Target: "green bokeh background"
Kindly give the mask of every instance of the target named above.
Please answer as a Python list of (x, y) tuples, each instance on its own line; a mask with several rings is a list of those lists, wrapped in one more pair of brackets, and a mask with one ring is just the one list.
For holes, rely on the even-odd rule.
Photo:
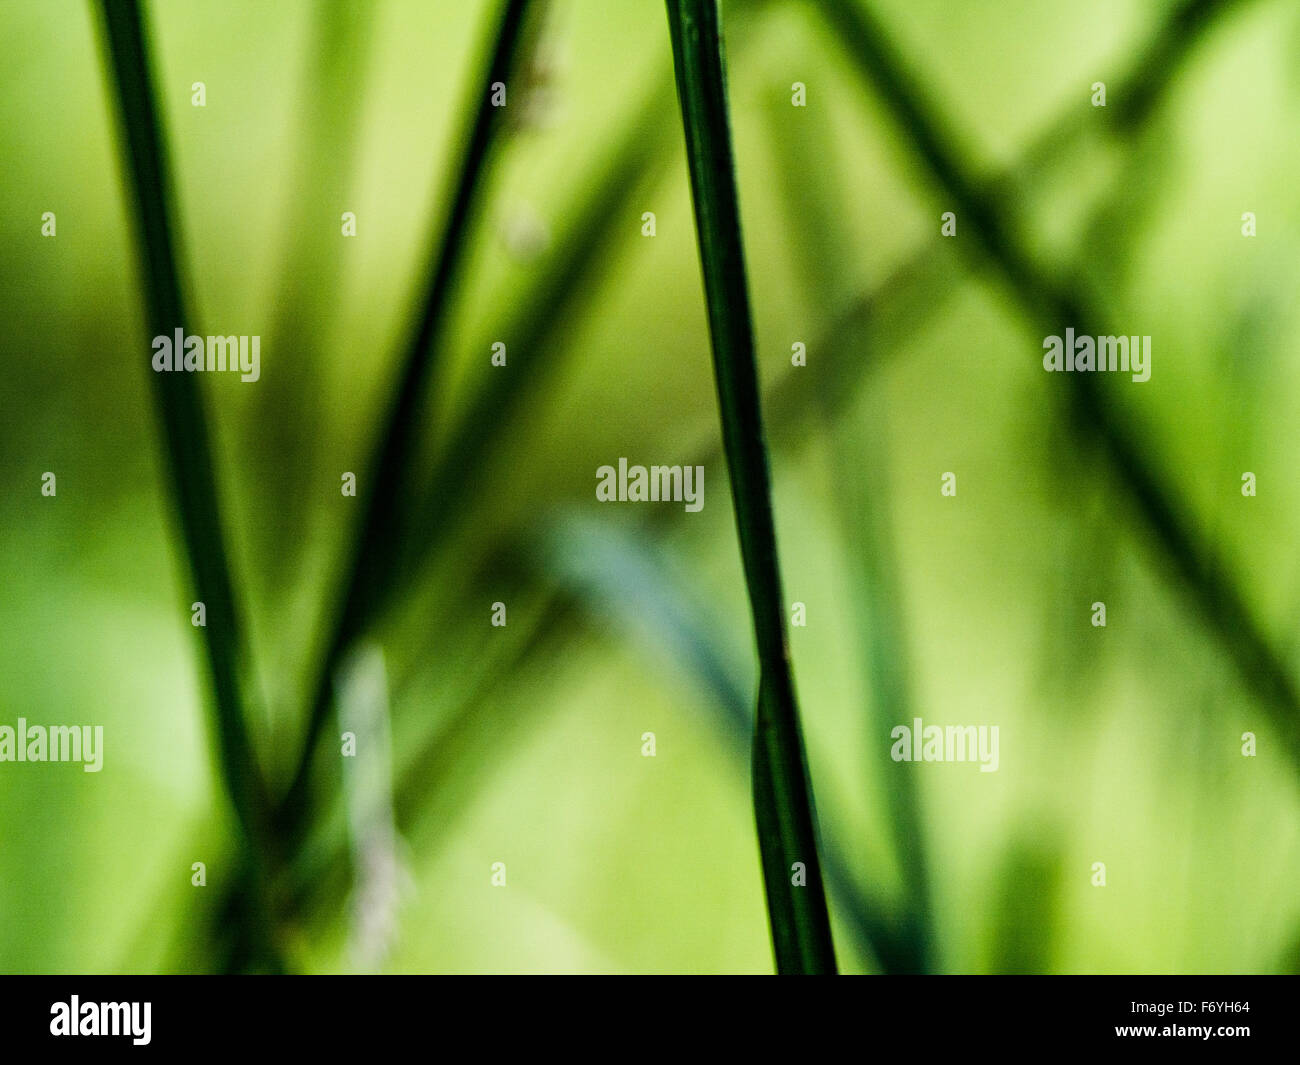
[[(908, 903), (886, 797), (914, 774), (933, 895), (935, 968), (955, 972), (1274, 972), (1300, 967), (1300, 770), (1102, 459), (1061, 415), (1060, 380), (1041, 371), (1041, 334), (975, 247), (969, 220), (940, 240), (939, 213), (952, 208), (810, 3), (725, 3), (732, 112), (786, 596), (808, 608), (790, 639), (823, 835), (887, 914)], [(359, 957), (345, 818), (320, 830), (346, 849), (308, 874), (317, 891), (280, 929), (291, 967), (312, 972), (766, 972), (772, 963), (748, 783), (746, 739), (725, 707), (727, 682), (752, 702), (753, 645), (719, 436), (691, 206), (662, 4), (551, 3), (534, 69), (536, 120), (504, 135), (456, 297), (426, 447), (436, 457), (485, 375), (547, 364), (450, 505), (457, 525), (369, 637), (382, 649), (390, 697), (397, 875), (376, 919), (392, 933)], [(0, 970), (23, 972), (205, 971), (221, 967), (221, 895), (234, 887), (236, 835), (211, 746), (203, 670), (152, 403), (140, 278), (95, 10), (75, 0), (0, 1), (0, 678), (0, 723), (103, 724), (105, 769), (0, 763)], [(203, 379), (233, 565), (253, 646), (259, 755), (278, 780), (294, 762), (317, 629), (356, 504), (339, 493), (341, 471), (362, 471), (414, 301), (493, 4), (154, 1), (146, 7), (196, 331), (262, 336), (261, 380)], [(1097, 294), (1115, 331), (1154, 337), (1149, 383), (1107, 382), (1106, 397), (1139, 427), (1149, 462), (1192, 517), (1295, 675), (1299, 673), (1297, 205), (1300, 9), (1284, 0), (1237, 3), (1211, 25), (1135, 137), (1109, 135), (1091, 83), (1121, 84), (1172, 3), (874, 0), (871, 5), (983, 178), (1015, 163), (1041, 131), (1063, 120), (1071, 135), (1008, 193), (1034, 256)], [(881, 675), (870, 663), (883, 646), (926, 723), (999, 725), (1001, 769), (891, 762)], [(488, 364), (501, 323), (543, 275), (561, 240), (591, 241), (592, 275), (544, 344), (511, 343), (506, 371)], [(705, 510), (597, 503), (594, 470), (623, 456), (636, 463), (705, 463)], [(629, 132), (648, 155), (608, 243), (568, 230), (582, 198)], [(847, 972), (879, 968), (832, 893), (838, 952)], [(343, 788), (334, 724), (315, 782), (325, 800)], [(895, 280), (912, 263), (931, 279), (905, 301)], [(835, 331), (847, 306), (872, 295), (864, 321)], [(507, 628), (488, 625), (494, 601), (508, 602)], [(357, 213), (357, 237), (340, 237), (340, 212)], [(208, 887), (190, 886), (192, 862), (208, 863)], [(958, 473), (958, 497), (940, 497), (943, 472)], [(1242, 212), (1257, 212), (1259, 236), (1241, 236)], [(57, 213), (57, 238), (41, 237), (43, 211)], [(1089, 625), (1095, 600), (1107, 603), (1107, 628)], [(1258, 497), (1241, 497), (1244, 470), (1258, 475)], [(789, 106), (794, 81), (807, 85), (808, 107)], [(42, 472), (57, 473), (57, 497), (40, 495)], [(809, 345), (794, 389), (793, 342)], [(191, 107), (192, 82), (206, 83), (207, 107)], [(1244, 731), (1258, 734), (1258, 756), (1241, 756)]]

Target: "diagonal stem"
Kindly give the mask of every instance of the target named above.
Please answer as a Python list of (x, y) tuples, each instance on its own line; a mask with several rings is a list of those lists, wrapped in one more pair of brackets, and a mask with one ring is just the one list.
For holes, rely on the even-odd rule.
[[(1148, 458), (1133, 426), (1106, 402), (1100, 385), (1088, 374), (1070, 374), (1067, 381), (1069, 409), (1079, 427), (1093, 435), (1118, 480), (1162, 550), (1186, 596), (1231, 657), (1245, 683), (1265, 707), (1294, 767), (1300, 765), (1300, 692), (1283, 655), (1278, 652), (1233, 581), (1224, 562), (1196, 526), (1186, 504), (1167, 487)], [(981, 249), (1001, 273), (1026, 316), (1052, 331), (1071, 324), (1080, 334), (1097, 334), (1103, 315), (1081, 291), (1077, 278), (1061, 285), (1042, 271), (1019, 239), (1015, 214), (996, 196), (973, 181), (970, 166), (910, 75), (883, 28), (865, 8), (848, 0), (821, 0), (821, 8), (938, 183), (947, 191), (975, 233)], [(1215, 14), (1229, 6), (1228, 0), (1190, 0), (1184, 10), (1189, 13), (1169, 31), (1172, 38), (1194, 39)], [(1168, 42), (1160, 47), (1170, 56), (1187, 54)], [(1144, 95), (1140, 113), (1154, 104), (1154, 96)]]
[(324, 650), (311, 691), (307, 726), (287, 792), (278, 812), (281, 825), (292, 840), (305, 817), (306, 791), (312, 759), (329, 714), (334, 670), (351, 643), (374, 614), (374, 607), (402, 574), (393, 561), (394, 554), (400, 554), (399, 507), (414, 458), (418, 435), (428, 429), (423, 420), (424, 402), (435, 367), (436, 348), (453, 284), (458, 276), (477, 199), (486, 172), (489, 155), (504, 109), (493, 105), (490, 85), (507, 82), (520, 54), (528, 0), (506, 0), (494, 30), (487, 67), (476, 75), (477, 102), (462, 140), (461, 165), (454, 175), (446, 224), (432, 247), (421, 310), (403, 357), (393, 401), (383, 421), (367, 476), (359, 482), (362, 518), (346, 557), (344, 586), (339, 609), (330, 613)]

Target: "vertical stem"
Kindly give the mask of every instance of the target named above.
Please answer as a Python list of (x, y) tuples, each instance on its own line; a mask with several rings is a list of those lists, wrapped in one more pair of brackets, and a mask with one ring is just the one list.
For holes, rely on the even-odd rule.
[(760, 678), (753, 753), (754, 798), (761, 855), (777, 968), (780, 973), (834, 973), (836, 965), (817, 848), (812, 796), (790, 668), (746, 277), (730, 134), (717, 0), (666, 0), (692, 188), (725, 450), (760, 665)]

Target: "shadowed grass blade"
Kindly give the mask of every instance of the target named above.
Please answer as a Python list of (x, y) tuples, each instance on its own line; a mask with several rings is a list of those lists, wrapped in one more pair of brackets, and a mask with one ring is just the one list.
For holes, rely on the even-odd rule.
[[(292, 178), (286, 199), (272, 322), (264, 347), (309, 372), (265, 375), (257, 390), (257, 417), (266, 430), (266, 452), (253, 456), (263, 499), (283, 500), (286, 505), (266, 508), (264, 542), (277, 561), (265, 574), (266, 594), (273, 602), (306, 592), (301, 548), (307, 544), (314, 509), (303, 503), (323, 459), (323, 442), (316, 428), (327, 415), (322, 364), (337, 320), (324, 308), (337, 303), (351, 259), (349, 241), (339, 239), (337, 217), (322, 209), (325, 204), (341, 210), (350, 204), (362, 154), (360, 133), (366, 112), (372, 40), (382, 10), (377, 6), (327, 3), (312, 5), (310, 53), (299, 94), (298, 142), (287, 164)], [(289, 730), (298, 727), (291, 714), (284, 714)]]
[[(557, 245), (560, 250), (555, 260), (546, 266), (528, 298), (514, 300), (519, 308), (504, 329), (493, 332), (506, 338), (511, 349), (533, 351), (537, 357), (519, 361), (516, 371), (508, 375), (491, 374), (475, 395), (440, 454), (436, 456), (434, 473), (414, 508), (408, 525), (422, 531), (405, 566), (410, 585), (420, 585), (430, 561), (455, 524), (468, 515), (466, 489), (498, 435), (497, 429), (526, 396), (535, 393), (542, 379), (559, 360), (560, 328), (582, 299), (589, 298), (607, 263), (621, 223), (655, 163), (662, 159), (663, 124), (659, 119), (672, 91), (671, 82), (664, 80), (637, 110), (629, 132), (611, 158), (601, 163), (601, 170)], [(304, 840), (289, 891), (289, 903), (303, 894), (302, 882), (322, 873), (317, 842)], [(370, 597), (359, 625), (383, 612), (396, 596), (399, 587), (389, 584), (384, 592)], [(434, 792), (430, 777), (417, 793), (427, 798)], [(328, 684), (315, 692), (318, 701), (330, 697)], [(328, 832), (328, 825), (312, 825), (312, 833)], [(426, 762), (442, 761), (431, 752)]]
[[(1109, 405), (1094, 374), (1066, 374), (1068, 410), (1081, 435), (1093, 438), (1200, 618), (1232, 658), (1244, 683), (1268, 712), (1294, 768), (1300, 767), (1300, 691), (1283, 655), (1277, 650), (1230, 575), (1224, 561), (1195, 524), (1189, 508), (1160, 473), (1131, 420)], [(1104, 314), (1089, 298), (1080, 278), (1055, 279), (1040, 267), (1018, 236), (1019, 218), (1004, 200), (977, 184), (952, 135), (911, 74), (883, 27), (865, 8), (848, 0), (823, 0), (820, 5), (840, 39), (937, 182), (944, 188), (974, 232), (981, 250), (999, 270), (1026, 318), (1050, 332), (1070, 325), (1081, 335), (1105, 334)], [(1185, 40), (1181, 50), (1168, 42), (1159, 47), (1170, 56), (1184, 56), (1191, 41), (1211, 23), (1210, 16), (1231, 5), (1194, 0), (1186, 8), (1195, 14), (1175, 23), (1168, 33)], [(1147, 89), (1142, 114), (1154, 105), (1159, 86)]]
[[(212, 705), (220, 766), (226, 789), (248, 846), (260, 893), (272, 862), (265, 787), (248, 732), (242, 676), (246, 653), (224, 541), (204, 408), (197, 378), (190, 373), (150, 373), (161, 425), (173, 492), (195, 594), (206, 605), (207, 625), (201, 628), (212, 684)], [(102, 0), (103, 23), (122, 130), (144, 276), (148, 326), (154, 336), (168, 336), (192, 324), (185, 313), (176, 246), (169, 217), (171, 189), (165, 141), (154, 99), (144, 25), (136, 0)], [(269, 910), (265, 898), (254, 899), (254, 937), (261, 946), (260, 964), (278, 966), (271, 940)]]
[[(754, 725), (752, 692), (733, 656), (722, 645), (718, 619), (692, 595), (685, 575), (677, 575), (664, 551), (643, 532), (626, 531), (574, 515), (562, 516), (548, 527), (537, 551), (546, 575), (572, 596), (593, 629), (606, 632), (611, 621), (668, 668), (680, 667), (700, 689), (727, 751), (740, 754), (739, 769)], [(878, 894), (860, 887), (849, 860), (836, 842), (834, 809), (823, 808), (823, 823), (830, 826), (821, 846), (828, 891), (864, 953), (873, 955), (884, 973), (922, 972), (924, 965), (910, 936), (915, 926), (911, 915), (894, 912)]]
[(528, 0), (506, 0), (495, 26), (485, 69), (475, 76), (475, 101), (462, 141), (461, 162), (454, 174), (446, 223), (432, 248), (421, 310), (402, 359), (392, 403), (383, 420), (368, 475), (359, 483), (362, 518), (344, 564), (344, 588), (338, 609), (328, 616), (329, 631), (311, 695), (308, 721), (299, 755), (285, 798), (278, 813), (282, 827), (291, 838), (297, 834), (304, 811), (311, 760), (330, 711), (333, 674), (338, 661), (372, 614), (373, 606), (400, 575), (389, 559), (399, 551), (398, 510), (419, 436), (425, 429), (421, 417), (434, 368), (438, 334), (444, 321), (450, 294), (468, 245), (468, 235), (495, 134), (502, 120), (504, 108), (493, 105), (491, 85), (507, 84), (520, 54)]
[[(896, 552), (892, 541), (888, 478), (888, 408), (841, 416), (849, 396), (866, 388), (860, 360), (854, 365), (855, 382), (837, 381), (829, 365), (808, 393), (800, 421), (805, 431), (822, 429), (817, 438), (829, 445), (832, 464), (837, 469), (861, 468), (861, 477), (849, 478), (835, 496), (834, 513), (841, 527), (847, 565), (860, 592), (852, 598), (859, 628), (860, 664), (865, 689), (870, 693), (866, 717), (870, 739), (865, 755), (876, 776), (885, 767), (884, 786), (871, 801), (886, 813), (894, 850), (902, 875), (904, 893), (896, 938), (901, 972), (918, 973), (932, 971), (936, 947), (930, 894), (925, 825), (916, 774), (897, 772), (897, 765), (885, 757), (894, 723), (913, 719)], [(768, 113), (774, 163), (792, 227), (802, 231), (799, 265), (808, 304), (814, 315), (823, 307), (827, 295), (844, 289), (846, 265), (855, 255), (841, 221), (846, 205), (845, 191), (830, 175), (846, 172), (836, 156), (835, 132), (826, 113), (793, 111), (783, 90), (773, 94)], [(851, 361), (843, 356), (845, 344), (814, 347), (826, 365), (832, 360)], [(773, 439), (780, 439), (780, 421), (769, 406), (768, 426)], [(836, 893), (829, 844), (825, 853), (833, 898)], [(847, 346), (876, 355), (875, 345), (862, 343), (859, 329), (858, 344)]]
[(457, 521), (466, 518), (468, 489), (491, 448), (503, 439), (499, 427), (507, 423), (526, 399), (537, 394), (543, 381), (562, 361), (557, 347), (564, 343), (563, 329), (606, 272), (623, 223), (648, 178), (664, 155), (660, 124), (655, 121), (670, 98), (671, 85), (657, 86), (631, 122), (626, 136), (602, 167), (602, 171), (556, 245), (560, 249), (525, 299), (517, 300), (514, 314), (492, 334), (506, 340), (509, 349), (529, 352), (509, 374), (491, 374), (480, 385), (435, 464), (428, 486), (422, 491), (417, 527), (428, 531), (418, 546), (421, 553), (413, 562), (423, 566)]
[(754, 788), (756, 816), (777, 968), (780, 973), (834, 973), (835, 959), (817, 846), (812, 798), (788, 654), (758, 382), (729, 125), (717, 0), (668, 0), (667, 6), (695, 212), (724, 442), (760, 664), (759, 695), (754, 740)]

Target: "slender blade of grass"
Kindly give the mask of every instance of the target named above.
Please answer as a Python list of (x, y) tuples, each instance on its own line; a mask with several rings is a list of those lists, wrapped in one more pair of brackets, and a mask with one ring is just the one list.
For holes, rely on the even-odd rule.
[(1165, 17), (1143, 44), (1130, 52), (1125, 73), (1111, 87), (1112, 106), (1097, 110), (1068, 105), (1027, 144), (1014, 167), (1002, 171), (987, 184), (988, 190), (1010, 198), (1016, 195), (1025, 181), (1054, 162), (1069, 158), (1068, 150), (1099, 124), (1122, 139), (1136, 133), (1160, 106), (1193, 51), (1215, 24), (1235, 9), (1242, 8), (1257, 0), (1185, 0)]
[(522, 402), (537, 391), (544, 378), (560, 361), (554, 349), (564, 339), (561, 330), (583, 298), (590, 296), (594, 282), (603, 275), (625, 219), (648, 174), (663, 156), (660, 131), (653, 122), (671, 96), (671, 85), (666, 82), (650, 94), (573, 219), (556, 243), (560, 250), (527, 297), (516, 301), (517, 311), (493, 333), (507, 341), (510, 350), (526, 350), (530, 355), (508, 374), (491, 374), (483, 380), (452, 436), (436, 460), (434, 470), (417, 506), (418, 526), (429, 531), (419, 544), (421, 554), (415, 561), (423, 565), (468, 510), (464, 503), (467, 491), (491, 447), (501, 439), (500, 426), (507, 423)]
[[(378, 6), (337, 3), (312, 4), (310, 52), (299, 93), (297, 143), (287, 164), (293, 179), (287, 189), (272, 322), (263, 347), (307, 372), (265, 375), (256, 390), (257, 416), (264, 428), (266, 444), (254, 470), (265, 499), (282, 500), (286, 505), (266, 508), (264, 542), (275, 553), (276, 564), (265, 573), (266, 595), (273, 602), (305, 593), (302, 547), (308, 543), (313, 509), (304, 502), (324, 457), (323, 440), (315, 428), (327, 415), (322, 364), (335, 322), (321, 309), (337, 302), (350, 260), (351, 241), (340, 240), (337, 225), (323, 225), (326, 204), (342, 209), (353, 204), (363, 140), (359, 134), (366, 111), (372, 47), (381, 10)], [(296, 702), (300, 695), (286, 682), (286, 693)], [(289, 729), (297, 728), (292, 715), (286, 714)]]
[(504, 109), (492, 105), (490, 86), (497, 81), (507, 84), (519, 58), (529, 0), (506, 0), (493, 29), (487, 64), (475, 77), (476, 107), (470, 112), (458, 169), (454, 171), (447, 220), (431, 251), (421, 310), (402, 359), (396, 389), (379, 433), (368, 475), (358, 481), (362, 517), (347, 554), (339, 608), (328, 615), (329, 630), (310, 698), (308, 720), (289, 786), (276, 815), (284, 833), (295, 838), (305, 815), (306, 793), (312, 758), (330, 711), (332, 676), (344, 652), (372, 615), (374, 603), (383, 597), (400, 574), (387, 560), (398, 549), (398, 506), (423, 424), (424, 402), (434, 372), (438, 338), (452, 290), (468, 246), (468, 237), (490, 152)]
[[(961, 287), (955, 260), (934, 253), (945, 238), (935, 233), (928, 243), (909, 255), (884, 282), (850, 299), (835, 315), (831, 326), (810, 349), (826, 355), (824, 381), (786, 367), (777, 384), (768, 390), (768, 419), (774, 430), (783, 425), (804, 426), (809, 408), (815, 406), (833, 416), (852, 400), (866, 380), (860, 369), (876, 367), (887, 346), (873, 342), (878, 337), (895, 347), (922, 328)], [(1034, 181), (1057, 157), (1068, 157), (1068, 149), (1079, 141), (1090, 122), (1105, 121), (1131, 158), (1130, 142), (1142, 131), (1171, 89), (1174, 78), (1201, 39), (1229, 12), (1247, 6), (1252, 0), (1187, 0), (1155, 29), (1113, 92), (1116, 101), (1141, 100), (1141, 107), (1109, 108), (1102, 114), (1080, 116), (1080, 108), (1068, 106), (1034, 138), (1013, 163), (1000, 169), (975, 187), (986, 201), (1026, 196)], [(1145, 57), (1159, 54), (1163, 65), (1150, 66)]]
[[(465, 492), (499, 434), (495, 432), (559, 361), (548, 352), (558, 344), (566, 319), (602, 276), (629, 206), (662, 157), (659, 116), (672, 89), (671, 81), (654, 85), (634, 112), (626, 135), (606, 160), (563, 234), (555, 242), (559, 253), (539, 274), (539, 282), (526, 298), (511, 297), (517, 309), (505, 325), (493, 330), (492, 339), (505, 338), (510, 349), (532, 353), (508, 374), (492, 374), (482, 383), (435, 462), (433, 473), (414, 506), (411, 526), (423, 532), (401, 563), (413, 583), (418, 583), (455, 522), (466, 519)], [(357, 629), (384, 611), (400, 588), (391, 580), (374, 589), (363, 608), (358, 608)], [(329, 689), (318, 685), (318, 698)]]
[(671, 76), (652, 87), (627, 124), (627, 132), (604, 162), (564, 233), (556, 241), (557, 255), (538, 271), (538, 280), (527, 297), (512, 300), (518, 308), (504, 325), (493, 328), (493, 338), (506, 338), (509, 348), (530, 353), (510, 374), (491, 374), (483, 380), (439, 457), (417, 508), (416, 526), (427, 531), (411, 564), (418, 580), (444, 540), (471, 511), (464, 505), (467, 487), (478, 474), (491, 448), (502, 438), (496, 428), (507, 421), (526, 398), (537, 393), (545, 377), (561, 362), (558, 349), (566, 338), (563, 328), (577, 314), (583, 300), (590, 299), (599, 282), (608, 278), (609, 262), (631, 208), (664, 159), (662, 115), (675, 90)]
[[(670, 80), (655, 86), (635, 112), (627, 135), (601, 169), (564, 234), (555, 243), (560, 253), (541, 273), (539, 282), (525, 299), (513, 298), (519, 308), (505, 327), (493, 333), (506, 339), (511, 349), (533, 352), (510, 375), (492, 374), (483, 382), (436, 461), (432, 477), (412, 509), (411, 527), (423, 530), (404, 566), (411, 585), (417, 585), (456, 522), (467, 518), (466, 485), (473, 480), (502, 425), (525, 397), (534, 391), (559, 359), (553, 356), (565, 318), (594, 290), (596, 278), (602, 277), (627, 209), (662, 156), (659, 118), (673, 89)], [(384, 611), (401, 589), (390, 582), (369, 599), (356, 624), (359, 628)], [(301, 882), (320, 874), (313, 857), (305, 856), (296, 862), (288, 903), (302, 894)], [(317, 699), (329, 695), (329, 686), (317, 691)], [(312, 841), (303, 841), (304, 850), (312, 848)]]
[[(259, 891), (272, 861), (265, 786), (248, 730), (242, 672), (248, 658), (228, 563), (204, 407), (197, 379), (192, 373), (150, 373), (162, 432), (172, 493), (185, 545), (188, 566), (196, 597), (206, 605), (207, 624), (201, 631), (212, 688), (210, 698), (219, 764), (228, 796), (249, 849)], [(154, 335), (172, 336), (175, 329), (193, 324), (186, 314), (179, 271), (179, 257), (170, 217), (172, 194), (165, 138), (155, 102), (144, 23), (137, 0), (102, 0), (101, 13), (122, 132), (144, 279), (148, 326)], [(270, 931), (268, 902), (262, 897), (254, 906), (263, 963), (278, 967)]]
[[(603, 633), (613, 620), (652, 655), (684, 664), (687, 672), (707, 698), (703, 702), (729, 753), (738, 755), (737, 769), (746, 770), (745, 752), (755, 719), (749, 686), (717, 639), (717, 621), (674, 573), (665, 555), (644, 538), (649, 530), (628, 534), (572, 515), (548, 523), (541, 538), (505, 547), (499, 558), (530, 558), (531, 567), (518, 573), (507, 597), (512, 601), (546, 595), (546, 606), (528, 622), (529, 632), (503, 662), (495, 663), (458, 694), (459, 704), (436, 725), (418, 753), (401, 770), (395, 797), (397, 818), (403, 837), (415, 844), (417, 836), (445, 830), (484, 777), (465, 773), (464, 764), (473, 764), (474, 737), (491, 732), (493, 758), (504, 758), (506, 733), (531, 719), (515, 710), (502, 716), (501, 684), (534, 665), (564, 654), (582, 622)], [(915, 960), (898, 917), (879, 897), (858, 885), (848, 860), (829, 837), (822, 846), (828, 891), (843, 907), (845, 921), (866, 954), (873, 955), (884, 973), (916, 972)], [(298, 872), (293, 913), (331, 913), (349, 884), (338, 872), (345, 859), (344, 800), (340, 795), (330, 815), (334, 828), (317, 823)], [(418, 674), (394, 679), (394, 701), (404, 700)], [(492, 572), (501, 573), (501, 565), (488, 565)]]
[[(815, 387), (808, 389), (807, 405), (819, 415), (833, 466), (852, 470), (866, 454), (873, 460), (837, 492), (833, 509), (841, 527), (846, 562), (861, 593), (853, 597), (859, 630), (861, 672), (868, 693), (868, 762), (891, 769), (877, 800), (886, 817), (904, 885), (898, 939), (904, 973), (931, 972), (936, 951), (924, 817), (916, 774), (896, 772), (898, 766), (881, 756), (889, 747), (891, 726), (913, 718), (899, 583), (887, 498), (888, 442), (887, 407), (864, 418), (841, 416), (847, 393), (857, 392), (846, 382), (835, 386), (829, 367)], [(802, 230), (800, 269), (809, 308), (816, 314), (827, 295), (843, 288), (844, 266), (855, 258), (841, 221), (846, 205), (842, 187), (829, 175), (845, 172), (836, 157), (834, 132), (825, 113), (792, 111), (783, 88), (772, 95), (767, 117), (776, 168), (787, 205), (787, 217)], [(823, 361), (841, 357), (827, 347), (816, 347)], [(769, 425), (777, 439), (780, 422), (769, 410)], [(802, 421), (816, 425), (818, 418), (805, 409)], [(860, 363), (854, 374), (862, 380)]]
[[(1277, 650), (1227, 571), (1226, 564), (1194, 523), (1190, 510), (1149, 459), (1135, 427), (1107, 403), (1101, 385), (1090, 374), (1070, 374), (1065, 384), (1070, 414), (1081, 431), (1092, 438), (1153, 537), (1189, 602), (1235, 663), (1242, 680), (1265, 708), (1294, 768), (1300, 768), (1300, 691), (1283, 654)], [(884, 29), (866, 9), (850, 0), (821, 0), (820, 6), (868, 83), (872, 85), (936, 181), (944, 188), (970, 226), (987, 258), (998, 268), (1026, 317), (1051, 332), (1070, 324), (1082, 335), (1105, 333), (1102, 311), (1090, 301), (1080, 278), (1054, 279), (1041, 268), (1019, 238), (1019, 220), (1004, 200), (977, 184), (953, 137), (914, 80)], [(1208, 16), (1225, 6), (1195, 1), (1188, 7), (1208, 10), (1178, 23), (1172, 33), (1194, 36), (1210, 23)]]
[(400, 890), (405, 874), (400, 853), (400, 842), (393, 817), (393, 768), (389, 682), (383, 654), (377, 644), (358, 640), (339, 669), (340, 685), (336, 695), (342, 727), (357, 738), (356, 754), (345, 761), (343, 799), (347, 814), (348, 838), (354, 878), (348, 950), (354, 967), (362, 972), (379, 970), (395, 944)]
[[(630, 533), (574, 515), (555, 520), (546, 528), (537, 552), (546, 578), (556, 581), (572, 597), (594, 629), (605, 633), (611, 620), (659, 659), (679, 665), (708, 697), (704, 701), (728, 751), (742, 755), (755, 727), (750, 688), (720, 641), (718, 619), (692, 595), (683, 574), (679, 576), (645, 529)], [(883, 973), (915, 973), (925, 967), (910, 936), (916, 924), (906, 912), (900, 917), (878, 893), (862, 889), (833, 829), (820, 844), (827, 886), (863, 951), (874, 956)], [(823, 810), (825, 825), (837, 824), (834, 807)]]
[[(812, 793), (796, 704), (786, 636), (772, 506), (730, 133), (717, 0), (666, 0), (694, 205), (724, 442), (760, 665), (753, 768), (756, 817), (776, 962), (780, 973), (834, 973), (836, 964), (818, 853)], [(796, 883), (795, 868), (803, 867), (805, 883)]]

